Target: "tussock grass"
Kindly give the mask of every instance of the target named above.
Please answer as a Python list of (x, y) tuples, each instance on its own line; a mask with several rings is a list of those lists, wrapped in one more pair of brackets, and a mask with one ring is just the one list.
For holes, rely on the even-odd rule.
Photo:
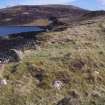
[[(69, 94), (71, 90), (75, 90), (79, 92), (79, 96), (81, 100), (81, 105), (104, 105), (105, 103), (105, 52), (104, 31), (102, 31), (100, 25), (98, 24), (93, 24), (89, 26), (88, 25), (75, 26), (74, 28), (70, 28), (65, 31), (61, 32), (53, 32), (43, 33), (43, 36), (40, 36), (40, 40), (42, 37), (42, 44), (40, 50), (30, 50), (29, 52), (25, 53), (23, 60), (20, 62), (6, 65), (5, 69), (2, 75), (2, 78), (6, 78), (8, 81), (8, 85), (0, 87), (0, 105), (57, 105), (58, 101), (59, 101)], [(63, 82), (64, 86), (60, 90), (56, 90), (53, 85), (54, 80), (59, 80)]]

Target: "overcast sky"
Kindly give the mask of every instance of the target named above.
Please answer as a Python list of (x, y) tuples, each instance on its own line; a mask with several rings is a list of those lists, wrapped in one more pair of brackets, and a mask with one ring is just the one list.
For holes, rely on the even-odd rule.
[(98, 10), (102, 9), (100, 10), (104, 9), (105, 11), (105, 0), (0, 0), (0, 8), (4, 8), (9, 6), (20, 5), (38, 5), (53, 4), (60, 4), (73, 5), (78, 6), (82, 8), (93, 10)]

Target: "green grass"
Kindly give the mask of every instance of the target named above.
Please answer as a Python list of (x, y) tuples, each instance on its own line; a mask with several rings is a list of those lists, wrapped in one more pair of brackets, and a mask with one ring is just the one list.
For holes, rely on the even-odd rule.
[[(73, 28), (74, 30), (69, 29), (63, 32), (55, 32), (43, 33), (44, 35), (39, 37), (41, 38), (42, 36), (42, 48), (39, 50), (33, 50), (27, 53), (25, 53), (24, 59), (18, 63), (14, 63), (6, 65), (1, 78), (6, 78), (8, 82), (8, 85), (0, 87), (0, 105), (55, 105), (62, 99), (66, 96), (68, 95), (71, 90), (77, 90), (81, 99), (81, 105), (104, 105), (105, 103), (105, 52), (104, 31), (101, 30), (100, 25), (93, 24), (93, 26), (80, 26), (75, 29), (75, 27)], [(65, 83), (61, 90), (56, 90), (53, 86), (54, 79), (55, 80), (60, 80)], [(42, 77), (42, 81), (40, 83), (37, 76), (35, 75), (39, 72), (40, 72)], [(97, 77), (94, 73), (96, 71), (100, 72), (98, 76)], [(65, 41), (66, 36), (71, 39), (69, 41)], [(73, 31), (75, 32), (76, 29), (77, 35), (73, 35)], [(60, 42), (59, 39), (63, 39)], [(48, 42), (53, 42), (54, 43), (50, 43)]]

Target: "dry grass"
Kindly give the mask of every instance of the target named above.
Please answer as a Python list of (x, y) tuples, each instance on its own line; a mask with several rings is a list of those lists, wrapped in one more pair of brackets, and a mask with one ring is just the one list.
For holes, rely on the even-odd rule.
[[(104, 105), (105, 103), (105, 39), (104, 35), (105, 37), (104, 27), (101, 27), (99, 23), (94, 23), (96, 24), (86, 25), (76, 26), (72, 28), (68, 28), (66, 31), (60, 32), (55, 32), (43, 33), (43, 36), (40, 36), (40, 39), (42, 39), (42, 46), (40, 50), (33, 50), (29, 52), (25, 53), (25, 57), (24, 58), (21, 62), (17, 63), (10, 64), (5, 67), (5, 70), (2, 75), (2, 78), (6, 78), (8, 81), (8, 85), (0, 87), (0, 105), (55, 105), (62, 99), (70, 93), (70, 91), (75, 90), (78, 92), (80, 99), (80, 105)], [(63, 82), (64, 85), (61, 90), (57, 90), (53, 87), (53, 83), (55, 80), (59, 80)]]

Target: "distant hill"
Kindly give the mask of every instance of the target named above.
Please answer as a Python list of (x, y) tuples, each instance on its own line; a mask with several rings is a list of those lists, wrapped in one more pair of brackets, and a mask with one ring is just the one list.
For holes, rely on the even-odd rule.
[(49, 17), (53, 16), (58, 18), (62, 20), (63, 21), (69, 21), (67, 20), (71, 21), (76, 20), (83, 15), (89, 11), (70, 5), (48, 5), (32, 6), (25, 5), (23, 6), (17, 6), (6, 8), (0, 10), (0, 25), (16, 25), (31, 24), (31, 25), (40, 24), (37, 19), (44, 19), (40, 21), (42, 22), (42, 23), (46, 25), (46, 23), (47, 23), (49, 22), (45, 19), (49, 19)]
[(105, 11), (91, 11), (87, 10), (77, 7), (70, 5), (39, 5), (35, 6), (29, 5), (20, 5), (22, 6), (7, 7), (9, 8), (0, 9), (0, 25), (36, 25), (45, 26), (49, 24), (49, 18), (53, 16), (54, 17), (55, 17), (61, 21), (68, 23), (77, 22), (77, 21), (89, 19), (105, 15)]
[(87, 13), (83, 15), (81, 19), (83, 18), (86, 19), (91, 19), (96, 17), (96, 18), (101, 16), (105, 16), (105, 11), (101, 10), (99, 11), (93, 11), (87, 12)]

